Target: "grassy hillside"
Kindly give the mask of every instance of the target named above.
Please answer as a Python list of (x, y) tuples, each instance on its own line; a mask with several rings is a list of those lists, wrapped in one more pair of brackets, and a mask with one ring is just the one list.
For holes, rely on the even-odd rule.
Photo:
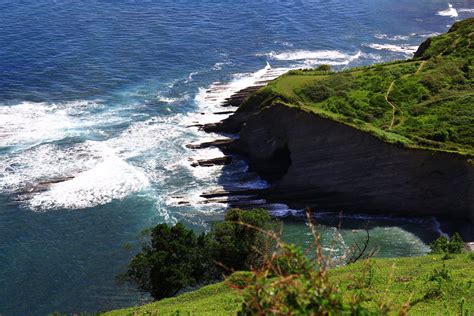
[[(442, 260), (442, 255), (431, 255), (419, 257), (387, 259), (374, 259), (335, 269), (330, 272), (330, 279), (339, 284), (348, 303), (354, 295), (362, 295), (366, 300), (366, 307), (374, 307), (381, 303), (392, 305), (401, 306), (406, 303), (411, 303), (410, 315), (459, 315), (463, 304), (464, 311), (469, 310), (468, 316), (474, 311), (474, 271), (471, 267), (474, 263), (473, 257), (466, 254), (461, 254), (447, 260)], [(105, 315), (212, 315), (235, 315), (240, 308), (241, 300), (239, 292), (230, 288), (224, 283), (220, 283), (204, 287), (194, 292), (184, 294), (174, 298), (167, 299), (140, 307), (129, 308), (105, 313)]]
[(356, 68), (336, 73), (322, 70), (299, 70), (291, 71), (272, 82), (260, 91), (260, 101), (262, 95), (272, 102), (278, 102), (323, 116), (371, 133), (386, 141), (409, 147), (417, 147), (457, 152), (474, 156), (474, 17), (457, 23), (452, 28), (449, 33), (430, 39), (423, 43), (413, 59), (403, 61)]

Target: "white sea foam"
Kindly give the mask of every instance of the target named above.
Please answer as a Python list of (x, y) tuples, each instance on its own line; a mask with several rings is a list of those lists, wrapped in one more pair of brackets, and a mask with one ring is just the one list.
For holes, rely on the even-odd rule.
[(406, 35), (398, 35), (390, 36), (386, 34), (382, 34), (378, 33), (380, 34), (375, 34), (374, 37), (378, 39), (382, 39), (392, 41), (405, 41), (410, 39), (410, 36)]
[(66, 137), (77, 136), (88, 131), (86, 127), (90, 127), (87, 121), (84, 121), (80, 118), (91, 109), (97, 107), (98, 103), (87, 101), (80, 101), (76, 102), (69, 102), (61, 104), (53, 104), (24, 102), (16, 105), (6, 106), (0, 106), (0, 147), (26, 145), (33, 145), (48, 141), (53, 141), (62, 139)]
[(160, 102), (167, 103), (169, 104), (178, 102), (187, 100), (188, 98), (188, 96), (186, 95), (179, 97), (176, 98), (166, 97), (160, 94), (159, 93), (156, 97), (156, 99)]
[(283, 46), (289, 47), (293, 47), (295, 45), (287, 41), (279, 41), (277, 40), (273, 42), (276, 44), (279, 44)]
[(33, 210), (44, 210), (62, 208), (71, 209), (91, 207), (108, 203), (115, 199), (121, 199), (127, 196), (131, 193), (142, 190), (149, 185), (148, 179), (144, 172), (137, 168), (132, 166), (122, 159), (117, 156), (112, 149), (103, 146), (101, 161), (92, 168), (76, 175), (71, 180), (51, 185), (50, 189), (44, 192), (34, 195), (27, 203)]
[[(32, 141), (33, 135), (39, 129), (45, 134), (37, 135), (34, 146), (19, 149), (0, 156), (0, 191), (20, 195), (23, 204), (33, 210), (42, 211), (49, 209), (72, 209), (90, 207), (104, 204), (117, 199), (122, 199), (130, 194), (144, 190), (154, 192), (152, 184), (162, 188), (166, 183), (171, 190), (177, 177), (192, 177), (191, 191), (202, 191), (202, 183), (215, 183), (223, 168), (218, 166), (207, 168), (190, 166), (191, 160), (208, 159), (223, 156), (216, 147), (192, 152), (177, 140), (197, 141), (204, 133), (187, 127), (189, 121), (201, 121), (208, 115), (201, 115), (200, 112), (210, 113), (224, 110), (218, 105), (236, 92), (264, 80), (273, 79), (287, 70), (282, 68), (274, 69), (268, 64), (255, 73), (237, 74), (229, 83), (212, 85), (206, 89), (201, 89), (196, 99), (197, 111), (192, 113), (150, 118), (150, 119), (133, 123), (119, 134), (102, 141), (88, 141), (67, 145), (57, 145), (47, 141), (61, 139), (70, 135), (84, 136), (86, 130), (102, 131), (102, 124), (109, 125), (109, 121), (121, 123), (127, 116), (121, 114), (122, 109), (94, 110), (101, 105), (85, 102), (59, 105), (47, 104), (22, 104), (15, 106), (1, 108), (3, 133), (7, 127), (10, 133), (3, 136), (2, 141), (6, 144), (21, 144)], [(19, 119), (29, 125), (24, 127), (14, 120)], [(259, 181), (247, 185), (264, 186)], [(216, 115), (216, 120), (222, 119), (223, 115)]]
[(411, 36), (417, 36), (425, 38), (438, 36), (442, 34), (441, 33), (435, 32), (431, 33), (423, 34), (412, 33)]
[(230, 62), (218, 62), (213, 65), (212, 70), (217, 71), (222, 70), (223, 66), (233, 64)]
[(198, 74), (200, 73), (196, 71), (197, 72), (191, 72), (188, 76), (188, 77), (185, 81), (185, 83), (189, 83), (189, 82), (193, 81), (194, 78), (193, 77)]
[(57, 145), (49, 144), (40, 145), (31, 149), (4, 156), (0, 160), (0, 189), (1, 191), (10, 193), (23, 190), (35, 185), (36, 183), (50, 179), (58, 179), (68, 177), (93, 167), (100, 158), (100, 153), (87, 142), (68, 148), (61, 148)]
[[(42, 211), (48, 209), (64, 208), (69, 209), (90, 207), (107, 203), (115, 199), (121, 199), (131, 193), (145, 188), (149, 183), (148, 179), (143, 170), (129, 164), (117, 154), (117, 150), (107, 146), (104, 142), (87, 141), (64, 149), (52, 144), (41, 145), (35, 148), (14, 154), (0, 160), (0, 189), (5, 192), (25, 194), (27, 198), (25, 204), (34, 210)], [(35, 189), (40, 182), (46, 183), (52, 180), (66, 180), (55, 184), (52, 184), (44, 190), (36, 191)], [(25, 193), (33, 190), (31, 194)]]
[[(200, 88), (198, 93), (195, 98), (195, 101), (198, 107), (198, 112), (203, 112), (210, 113), (203, 117), (187, 117), (194, 119), (199, 119), (199, 122), (204, 123), (216, 122), (223, 119), (223, 115), (211, 115), (212, 112), (226, 110), (219, 107), (225, 100), (237, 92), (248, 87), (255, 85), (262, 81), (274, 79), (275, 78), (289, 70), (288, 68), (272, 68), (270, 64), (267, 63), (265, 67), (253, 73), (248, 73), (236, 74), (232, 80), (228, 83), (215, 82), (206, 88)], [(191, 125), (193, 122), (187, 122)]]
[(418, 48), (418, 46), (404, 45), (384, 44), (379, 44), (373, 43), (371, 44), (366, 44), (367, 47), (377, 50), (382, 50), (394, 52), (399, 53), (403, 53), (409, 55), (413, 54)]
[(303, 50), (294, 50), (292, 51), (276, 52), (272, 52), (265, 54), (268, 58), (276, 60), (285, 61), (303, 61), (307, 65), (325, 64), (332, 65), (346, 65), (362, 56), (360, 51), (352, 55), (343, 53), (339, 51), (333, 50), (319, 50), (315, 51)]
[(448, 9), (437, 12), (437, 15), (442, 16), (450, 17), (452, 18), (456, 18), (459, 16), (458, 12), (453, 6), (451, 3), (448, 3)]
[[(47, 191), (33, 193), (25, 203), (34, 210), (43, 210), (47, 208), (76, 208), (89, 207), (103, 204), (115, 199), (121, 199), (131, 193), (139, 191), (148, 186), (150, 179), (155, 182), (163, 180), (163, 170), (160, 165), (172, 160), (184, 149), (175, 140), (180, 137), (186, 132), (186, 128), (179, 125), (179, 116), (153, 118), (146, 121), (133, 123), (118, 136), (104, 141), (88, 141), (66, 147), (62, 147), (51, 144), (45, 144), (0, 157), (0, 190), (12, 193), (19, 193), (33, 189), (40, 183), (58, 179), (66, 181), (51, 185)], [(167, 154), (160, 156), (162, 160), (158, 162), (154, 157), (160, 151)], [(128, 161), (138, 158), (140, 162), (133, 164)]]

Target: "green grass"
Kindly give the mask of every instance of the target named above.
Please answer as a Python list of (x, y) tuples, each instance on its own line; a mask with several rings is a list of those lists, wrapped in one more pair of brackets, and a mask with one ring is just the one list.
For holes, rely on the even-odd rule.
[[(338, 284), (343, 292), (346, 301), (350, 302), (355, 295), (362, 295), (365, 299), (365, 305), (369, 308), (375, 308), (382, 303), (398, 306), (408, 303), (412, 306), (408, 314), (413, 315), (459, 315), (461, 307), (461, 302), (464, 298), (464, 310), (470, 311), (469, 316), (474, 312), (474, 260), (471, 254), (460, 254), (446, 260), (442, 259), (443, 255), (430, 255), (406, 258), (374, 259), (335, 269), (330, 271), (330, 280)], [(187, 293), (174, 298), (168, 299), (142, 306), (108, 312), (104, 315), (231, 315), (235, 315), (240, 308), (241, 300), (239, 292), (230, 288), (224, 282), (204, 287), (194, 292)], [(436, 282), (429, 280), (435, 269), (442, 270), (444, 265), (450, 276), (450, 280), (442, 281), (440, 291)]]
[[(313, 70), (294, 70), (278, 78), (257, 93), (265, 95), (273, 103), (264, 105), (269, 106), (278, 102), (345, 124), (370, 133), (386, 141), (408, 147), (454, 152), (474, 157), (474, 17), (455, 24), (449, 33), (430, 39), (422, 45), (414, 59), (351, 69), (335, 73)], [(257, 97), (251, 98), (246, 102), (262, 101)], [(393, 90), (388, 90), (393, 83)]]
[(239, 309), (242, 300), (238, 292), (231, 288), (223, 282), (207, 286), (193, 292), (186, 293), (173, 298), (165, 299), (139, 307), (135, 307), (118, 310), (105, 313), (105, 315), (113, 316), (132, 315), (196, 315), (235, 315)]
[[(365, 305), (370, 308), (375, 308), (382, 303), (390, 305), (399, 306), (410, 303), (410, 315), (459, 315), (462, 301), (464, 297), (464, 309), (470, 310), (469, 316), (474, 312), (474, 272), (472, 268), (474, 261), (466, 254), (461, 254), (447, 260), (442, 259), (443, 255), (428, 255), (419, 257), (388, 259), (378, 259), (362, 262), (332, 271), (331, 280), (340, 284), (340, 288), (344, 293), (344, 297), (349, 302), (354, 295), (361, 295), (367, 298)], [(442, 270), (444, 265), (450, 276), (450, 280), (441, 282), (441, 289), (437, 292), (438, 284), (434, 281), (430, 281), (430, 277), (435, 269)], [(353, 285), (358, 283), (362, 283), (360, 289)]]

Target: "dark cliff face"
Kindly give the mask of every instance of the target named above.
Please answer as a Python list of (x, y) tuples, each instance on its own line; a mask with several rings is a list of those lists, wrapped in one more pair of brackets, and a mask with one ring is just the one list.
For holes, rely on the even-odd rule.
[(474, 220), (474, 166), (462, 155), (424, 150), (407, 149), (383, 142), (371, 135), (337, 122), (322, 118), (298, 109), (276, 104), (256, 111), (241, 109), (218, 128), (222, 131), (229, 130), (235, 131), (240, 126), (240, 139), (232, 146), (232, 150), (248, 155), (250, 166), (272, 182), (267, 198), (286, 202), (296, 206), (314, 206), (325, 209), (335, 210), (371, 212), (383, 214), (414, 215), (434, 215)]

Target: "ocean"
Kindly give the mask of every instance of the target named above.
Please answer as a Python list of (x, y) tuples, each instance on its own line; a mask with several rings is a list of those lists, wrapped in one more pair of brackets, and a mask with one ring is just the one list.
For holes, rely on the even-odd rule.
[[(146, 302), (149, 298), (128, 285), (118, 282), (116, 277), (126, 269), (127, 263), (138, 250), (142, 241), (140, 234), (144, 229), (163, 222), (172, 224), (180, 221), (197, 231), (205, 230), (223, 217), (227, 204), (206, 202), (200, 194), (223, 187), (258, 188), (269, 185), (248, 171), (246, 162), (238, 158), (228, 167), (191, 167), (193, 160), (222, 156), (218, 149), (192, 150), (185, 145), (218, 138), (191, 125), (220, 120), (226, 116), (212, 113), (226, 110), (218, 105), (230, 95), (261, 80), (293, 69), (328, 64), (337, 70), (380, 62), (409, 58), (425, 38), (445, 32), (457, 20), (474, 16), (474, 3), (470, 1), (418, 0), (308, 0), (268, 1), (115, 0), (54, 0), (18, 1), (0, 0), (0, 315), (42, 315), (53, 312), (92, 312), (130, 306)], [(379, 247), (379, 257), (422, 255), (429, 250), (427, 243), (442, 232), (435, 218), (401, 218), (354, 215), (344, 217), (341, 229), (337, 229), (339, 217), (319, 209), (317, 220), (326, 247), (340, 254), (366, 233), (363, 228), (368, 221), (373, 243)], [(276, 204), (270, 211), (284, 220), (284, 239), (302, 245), (311, 239), (300, 211)]]

